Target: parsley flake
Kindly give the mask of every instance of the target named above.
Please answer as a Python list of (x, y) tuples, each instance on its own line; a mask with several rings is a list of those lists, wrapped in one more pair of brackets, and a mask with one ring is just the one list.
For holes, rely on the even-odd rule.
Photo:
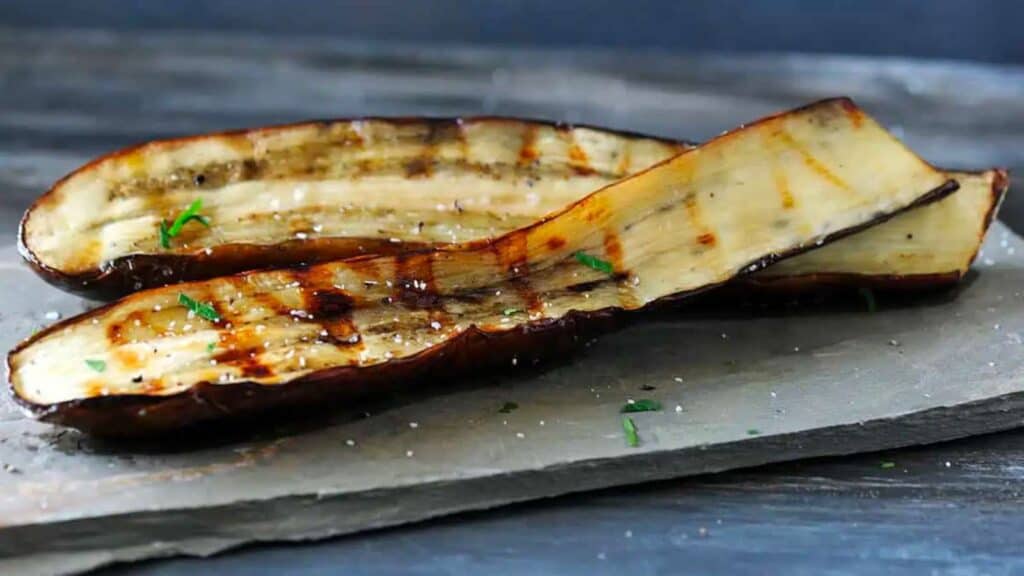
[(179, 293), (178, 302), (197, 315), (212, 322), (218, 322), (221, 318), (212, 304), (200, 302), (190, 297), (183, 293)]
[(508, 401), (510, 402), (505, 402), (499, 410), (499, 413), (507, 414), (517, 409), (518, 409), (519, 405), (517, 403)]
[(760, 434), (760, 430), (756, 429), (747, 429), (747, 434), (751, 436), (755, 436)]
[(636, 426), (633, 420), (629, 417), (623, 417), (622, 425), (626, 441), (629, 446), (634, 447), (639, 446), (639, 439)]
[(896, 466), (895, 462), (890, 461), (886, 461), (881, 463), (880, 467), (883, 469), (891, 469), (895, 467)]
[(100, 373), (104, 372), (106, 368), (106, 362), (102, 360), (92, 359), (86, 359), (85, 362), (88, 367), (97, 372)]
[(650, 399), (640, 399), (630, 403), (628, 403), (622, 406), (619, 413), (635, 413), (644, 412), (659, 411), (662, 409), (662, 405), (659, 401)]
[(166, 249), (171, 249), (170, 241), (171, 237), (169, 234), (167, 223), (165, 220), (161, 220), (159, 227), (159, 234), (161, 248), (162, 247)]
[(611, 263), (583, 252), (575, 252), (574, 255), (575, 259), (582, 264), (598, 271), (608, 274), (614, 274), (614, 269)]
[(521, 313), (524, 311), (518, 308), (507, 308), (502, 311), (503, 316), (509, 316)]
[(204, 226), (209, 227), (210, 225), (208, 218), (197, 213), (202, 209), (202, 199), (196, 199), (180, 214), (176, 218), (168, 227), (167, 221), (161, 220), (159, 227), (160, 243), (163, 248), (170, 249), (170, 240), (180, 234), (183, 227), (188, 223), (195, 220)]
[(206, 349), (208, 353), (212, 353), (214, 351), (216, 344), (216, 342), (210, 342), (209, 344), (208, 342)]

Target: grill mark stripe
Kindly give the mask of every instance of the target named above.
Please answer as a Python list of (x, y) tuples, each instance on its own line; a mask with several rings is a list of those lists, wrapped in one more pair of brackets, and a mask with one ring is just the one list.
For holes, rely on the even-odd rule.
[[(348, 171), (340, 173), (339, 177), (408, 166), (408, 159), (355, 159), (344, 152), (349, 148), (366, 148), (362, 137), (350, 137), (343, 140), (304, 144), (298, 147), (198, 166), (187, 166), (144, 178), (131, 177), (110, 184), (110, 194), (113, 199), (140, 197), (145, 194), (161, 195), (171, 189), (192, 188), (198, 191), (214, 191), (227, 185), (250, 181), (282, 180), (298, 174), (324, 176), (328, 173), (337, 174), (339, 167), (350, 167)], [(467, 163), (469, 142), (464, 125), (452, 122), (437, 122), (430, 125), (426, 135), (418, 141), (433, 151), (438, 143), (447, 139), (457, 142), (463, 150), (463, 160), (453, 159), (452, 164), (466, 163), (477, 169), (492, 169), (502, 163)], [(191, 183), (197, 174), (203, 174), (205, 181), (201, 186)], [(432, 155), (421, 155), (420, 159), (436, 162)], [(388, 145), (378, 144), (380, 150), (386, 150)], [(615, 176), (611, 172), (605, 171), (606, 176)], [(530, 127), (535, 131), (539, 127)]]
[(688, 218), (694, 230), (699, 231), (693, 240), (700, 246), (711, 248), (716, 245), (716, 236), (712, 229), (703, 221), (702, 215), (702, 211), (699, 205), (697, 193), (692, 193), (685, 197), (683, 203)]
[(850, 100), (840, 100), (839, 104), (844, 110), (848, 118), (849, 117), (854, 128), (861, 128), (864, 121), (864, 112), (858, 108)]
[(427, 132), (422, 141), (422, 147), (418, 156), (406, 162), (405, 167), (405, 173), (407, 178), (428, 178), (433, 175), (434, 165), (434, 157), (436, 153), (436, 143), (442, 130), (438, 122), (433, 122), (429, 124)]
[(837, 187), (844, 190), (849, 190), (848, 184), (832, 172), (820, 161), (811, 154), (806, 148), (782, 128), (773, 134), (788, 147), (800, 154), (805, 165), (822, 178)]
[(517, 166), (521, 168), (530, 166), (540, 158), (540, 154), (536, 146), (536, 142), (539, 130), (538, 126), (531, 125), (526, 127), (523, 131), (521, 144), (519, 149), (517, 161)]
[(630, 173), (629, 171), (632, 161), (632, 147), (633, 143), (630, 141), (625, 141), (620, 147), (620, 156), (615, 172), (617, 176), (624, 176)]
[(710, 232), (701, 233), (697, 238), (698, 243), (704, 245), (709, 246), (713, 246), (716, 242), (716, 238), (714, 234)]
[(591, 175), (595, 173), (595, 169), (590, 165), (589, 158), (576, 139), (575, 130), (569, 126), (560, 126), (557, 132), (567, 147), (566, 151), (569, 167), (579, 175)]
[[(352, 313), (357, 306), (357, 300), (350, 292), (334, 287), (333, 276), (328, 270), (314, 268), (296, 271), (294, 275), (299, 285), (303, 308), (310, 314), (304, 321), (320, 326), (316, 337), (317, 341), (331, 344), (337, 349), (362, 349), (364, 344), (361, 334), (352, 319)], [(328, 336), (323, 336), (321, 332), (326, 332)]]
[(443, 309), (443, 303), (437, 289), (433, 269), (433, 253), (399, 253), (395, 257), (394, 299), (407, 307), (415, 309)]
[(590, 175), (595, 172), (594, 168), (590, 166), (588, 157), (584, 150), (574, 141), (570, 146), (568, 152), (571, 166), (579, 175)]
[(496, 257), (496, 261), (506, 274), (527, 311), (531, 313), (538, 313), (544, 309), (540, 297), (523, 277), (529, 274), (528, 257), (528, 239), (526, 234), (518, 233), (505, 237), (500, 241), (492, 244), (491, 249)]
[(783, 208), (790, 209), (795, 206), (795, 200), (790, 189), (786, 175), (782, 170), (777, 169), (774, 173), (775, 186), (780, 196)]
[[(181, 210), (181, 200), (174, 195), (168, 195), (163, 189), (151, 189), (146, 191), (137, 191), (131, 197), (145, 199), (144, 203), (134, 210), (91, 223), (85, 230), (96, 230), (113, 223), (155, 216), (157, 221), (161, 218), (171, 221)], [(404, 172), (405, 166), (402, 162), (396, 161), (385, 163), (365, 159), (351, 163), (351, 172), (318, 179), (298, 179), (285, 174), (280, 178), (273, 176), (250, 180), (245, 182), (286, 182), (290, 185), (297, 185), (339, 181), (348, 178), (355, 180), (371, 175), (386, 175)], [(432, 170), (435, 172), (442, 168), (461, 166), (471, 171), (484, 172), (499, 176), (499, 179), (512, 178), (519, 174), (520, 168), (510, 164), (494, 163), (460, 165), (460, 161), (439, 160), (435, 159)], [(563, 176), (566, 172), (559, 167), (542, 164), (531, 169), (535, 176), (542, 178)], [(305, 212), (316, 212), (328, 209), (337, 210), (337, 206), (324, 206), (320, 205), (291, 208), (280, 213), (294, 214)], [(617, 179), (620, 175), (612, 172), (595, 170), (589, 174), (611, 180)], [(205, 234), (206, 228), (197, 226), (184, 229), (183, 233)], [(205, 188), (204, 196), (215, 195), (220, 188)], [(157, 239), (154, 224), (153, 242)], [(209, 208), (216, 205), (211, 202), (207, 202)], [(177, 248), (177, 242), (171, 249)]]
[(623, 250), (620, 237), (614, 229), (605, 227), (603, 242), (605, 256), (612, 265), (615, 272), (614, 277), (618, 279), (616, 283), (618, 300), (620, 306), (631, 307), (641, 304), (629, 279), (629, 273), (625, 266)]
[(605, 256), (612, 265), (613, 269), (617, 272), (622, 272), (624, 268), (623, 255), (621, 242), (617, 233), (610, 228), (605, 228), (603, 242)]

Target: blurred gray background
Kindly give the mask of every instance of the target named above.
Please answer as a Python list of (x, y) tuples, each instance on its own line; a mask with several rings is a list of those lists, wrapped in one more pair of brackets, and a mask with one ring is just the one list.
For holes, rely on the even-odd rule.
[(387, 41), (559, 47), (625, 47), (631, 50), (651, 49), (678, 52), (709, 51), (792, 51), (985, 60), (995, 62), (1024, 62), (1024, 43), (1020, 36), (1024, 2), (1013, 0), (637, 0), (629, 1), (593, 0), (183, 0), (163, 2), (140, 0), (4, 0), (0, 5), (0, 25), (19, 27), (240, 31), (279, 35), (319, 35), (340, 38)]

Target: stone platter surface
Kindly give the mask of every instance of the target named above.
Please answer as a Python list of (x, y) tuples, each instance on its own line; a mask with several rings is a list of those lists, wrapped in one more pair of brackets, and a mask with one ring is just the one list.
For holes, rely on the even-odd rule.
[[(883, 300), (874, 314), (857, 307), (808, 308), (787, 314), (677, 313), (603, 337), (569, 362), (523, 376), (477, 377), (455, 387), (436, 381), (415, 401), (379, 406), (358, 420), (345, 415), (312, 425), (276, 425), (237, 437), (223, 431), (201, 441), (170, 447), (111, 445), (24, 418), (9, 401), (0, 415), (0, 573), (75, 572), (116, 561), (180, 554), (205, 555), (253, 541), (314, 539), (566, 493), (816, 456), (842, 454), (935, 442), (1015, 427), (1024, 420), (1021, 344), (1024, 319), (1024, 243), (1000, 223), (995, 225), (970, 280), (955, 294), (889, 305)], [(47, 286), (19, 262), (14, 246), (0, 252), (0, 344), (5, 350), (39, 326), (92, 306)], [(645, 396), (663, 402), (664, 411), (634, 415), (642, 445), (631, 449), (624, 441), (618, 411), (624, 402)], [(508, 401), (520, 406), (508, 414), (498, 411)]]

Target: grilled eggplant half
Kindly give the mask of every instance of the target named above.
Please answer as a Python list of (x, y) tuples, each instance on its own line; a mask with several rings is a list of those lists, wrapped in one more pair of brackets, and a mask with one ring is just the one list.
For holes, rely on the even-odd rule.
[[(251, 270), (315, 263), (365, 254), (386, 254), (494, 237), (525, 226), (613, 182), (692, 148), (690, 144), (602, 130), (496, 118), (459, 120), (362, 120), (307, 124), (151, 143), (103, 157), (68, 176), (31, 206), (21, 225), (20, 244), (23, 255), (42, 276), (58, 287), (89, 297), (107, 300), (145, 288)], [(824, 282), (899, 287), (931, 286), (957, 280), (967, 269), (1006, 180), (995, 172), (983, 174), (951, 173), (964, 190), (957, 197), (902, 217), (899, 224), (866, 231), (859, 242), (843, 240), (819, 258), (802, 257), (753, 283), (760, 287), (812, 288)], [(199, 215), (169, 235), (166, 231), (196, 199), (203, 201)], [(776, 183), (785, 195), (787, 181)]]
[(583, 331), (606, 328), (627, 313), (702, 291), (949, 195), (958, 183), (920, 160), (847, 99), (826, 101), (751, 124), (582, 198), (557, 213), (499, 237), (426, 250), (353, 258), (303, 268), (259, 271), (144, 291), (54, 326), (28, 339), (8, 355), (9, 378), (16, 398), (39, 418), (104, 435), (145, 435), (229, 416), (250, 416), (274, 408), (308, 405), (330, 406), (439, 375), (499, 364), (522, 366), (561, 352)]
[[(105, 156), (65, 177), (34, 203), (23, 218), (19, 238), (22, 255), (44, 279), (61, 288), (92, 298), (111, 299), (144, 288), (250, 270), (314, 263), (367, 254), (391, 254), (406, 250), (494, 237), (527, 225), (616, 180), (671, 157), (693, 145), (595, 129), (498, 118), (423, 120), (370, 119), (306, 124), (155, 142)], [(198, 198), (209, 227), (194, 220), (162, 244), (161, 223), (169, 224)]]

